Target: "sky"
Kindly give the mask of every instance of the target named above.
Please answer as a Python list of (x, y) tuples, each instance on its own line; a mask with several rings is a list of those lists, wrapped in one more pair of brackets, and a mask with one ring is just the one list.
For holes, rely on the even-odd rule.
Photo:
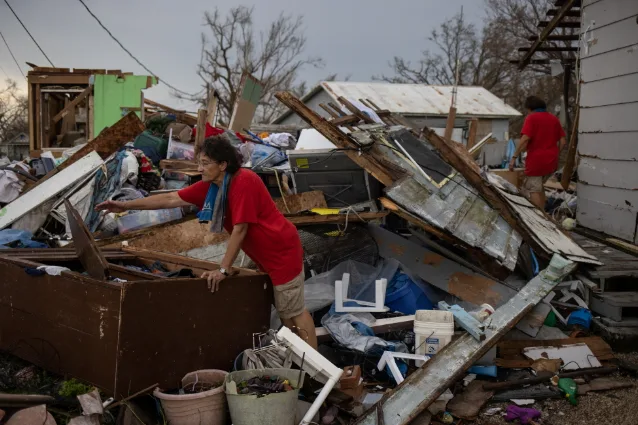
[[(351, 81), (370, 81), (374, 75), (391, 74), (388, 62), (395, 56), (417, 61), (423, 50), (433, 47), (427, 38), (431, 30), (460, 11), (462, 5), (467, 20), (480, 27), (483, 15), (483, 2), (478, 0), (327, 0), (318, 1), (298, 0), (272, 0), (257, 2), (230, 0), (85, 0), (86, 4), (111, 32), (143, 63), (158, 76), (179, 89), (191, 93), (200, 90), (201, 79), (195, 74), (200, 55), (204, 12), (217, 6), (223, 12), (236, 5), (254, 6), (254, 21), (256, 30), (264, 29), (281, 13), (303, 16), (307, 42), (306, 55), (322, 57), (326, 65), (321, 69), (305, 68), (299, 77), (311, 86), (334, 72), (342, 79), (349, 75)], [(78, 0), (7, 0), (55, 66), (72, 68), (119, 69), (141, 75), (148, 74), (116, 44), (89, 14)], [(0, 29), (25, 73), (29, 68), (24, 62), (50, 66), (3, 1), (0, 5)], [(0, 80), (4, 81), (7, 75), (19, 82), (21, 88), (26, 89), (26, 83), (4, 44), (0, 39)], [(161, 84), (145, 91), (145, 97), (171, 106), (194, 111), (195, 106), (172, 97), (170, 89)]]

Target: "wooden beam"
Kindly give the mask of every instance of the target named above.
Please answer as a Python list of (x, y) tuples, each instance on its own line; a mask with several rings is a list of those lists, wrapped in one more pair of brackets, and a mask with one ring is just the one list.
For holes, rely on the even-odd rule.
[[(577, 52), (579, 48), (575, 47), (567, 47), (569, 46), (561, 47), (557, 47), (543, 46), (541, 47), (537, 47), (535, 51), (538, 52)], [(517, 51), (523, 52), (527, 52), (531, 50), (531, 47), (522, 47), (517, 49), (519, 50)]]
[(351, 113), (367, 124), (372, 124), (376, 122), (369, 116), (359, 109), (354, 105), (347, 99), (342, 96), (338, 98), (339, 102), (345, 106)]
[(563, 169), (561, 180), (561, 185), (564, 190), (568, 190), (575, 166), (576, 160), (576, 156), (578, 140), (578, 126), (580, 111), (579, 107), (576, 112), (576, 116), (574, 122), (569, 142), (565, 165)]
[(69, 103), (57, 114), (53, 117), (50, 126), (54, 126), (59, 120), (66, 116), (69, 112), (74, 111), (75, 107), (79, 105), (83, 100), (93, 92), (93, 86), (88, 86), (84, 91), (77, 96)]
[(75, 75), (71, 74), (62, 76), (51, 75), (41, 74), (34, 74), (27, 77), (29, 82), (34, 83), (46, 85), (88, 85), (90, 75)]
[(348, 115), (340, 117), (339, 117), (332, 120), (330, 122), (335, 125), (339, 126), (352, 125), (356, 124), (360, 121), (359, 117), (358, 117), (354, 115)]
[(389, 186), (393, 184), (394, 180), (384, 167), (382, 167), (368, 159), (366, 154), (361, 155), (358, 149), (359, 145), (351, 139), (336, 126), (326, 120), (308, 107), (290, 92), (279, 92), (275, 94), (276, 98), (316, 129), (339, 148), (346, 149), (345, 152), (347, 156), (360, 166), (365, 169), (384, 185)]
[[(580, 36), (579, 34), (573, 34), (571, 35), (548, 35), (545, 39), (545, 41), (578, 41)], [(527, 39), (532, 42), (538, 40), (538, 36), (532, 36)]]
[[(286, 218), (297, 227), (308, 226), (306, 225), (329, 224), (344, 224), (346, 221), (346, 214), (333, 214), (331, 215), (327, 215), (287, 216)], [(374, 220), (386, 217), (390, 213), (386, 212), (379, 212), (375, 213), (371, 212), (361, 213), (356, 214), (352, 213), (348, 214), (347, 221), (350, 222), (357, 222)]]
[(341, 116), (335, 112), (335, 111), (324, 104), (319, 104), (319, 106), (327, 112), (331, 117), (335, 118), (339, 118)]
[[(570, 10), (563, 16), (570, 17), (581, 17), (581, 11), (582, 10), (579, 9), (575, 10)], [(560, 9), (551, 9), (547, 11), (546, 15), (549, 16), (555, 16), (559, 13)]]
[(195, 142), (195, 148), (202, 146), (203, 142), (205, 138), (206, 130), (206, 126), (208, 114), (207, 110), (203, 109), (199, 109), (198, 111), (197, 124), (197, 128)]
[[(554, 25), (553, 29), (558, 28), (579, 28), (581, 27), (581, 23), (576, 21), (569, 21), (565, 22), (558, 22), (558, 23)], [(545, 27), (549, 27), (552, 21), (540, 21), (537, 26), (540, 28)]]
[(153, 106), (167, 112), (174, 114), (182, 121), (190, 126), (193, 126), (197, 124), (197, 118), (192, 116), (188, 114), (182, 110), (177, 110), (165, 105), (156, 102), (146, 98), (145, 97), (144, 102), (146, 105)]
[(536, 50), (550, 33), (556, 28), (560, 21), (564, 18), (564, 14), (571, 9), (574, 4), (575, 0), (566, 0), (566, 2), (561, 8), (558, 13), (548, 24), (543, 30), (539, 36), (538, 40), (536, 40), (529, 50), (524, 56), (521, 60), (519, 65), (519, 69), (524, 69), (529, 63), (532, 57)]
[[(529, 64), (534, 65), (549, 65), (551, 60), (547, 59), (532, 59), (529, 63)], [(577, 60), (575, 59), (564, 59), (560, 61), (563, 64), (569, 63), (573, 63)], [(516, 65), (520, 64), (520, 60), (518, 59), (509, 60), (510, 65), (511, 64), (516, 64)]]
[(449, 110), (448, 116), (446, 121), (446, 125), (444, 135), (445, 139), (451, 141), (456, 117), (456, 108), (452, 105)]
[(477, 118), (473, 118), (470, 122), (470, 126), (469, 130), (468, 139), (467, 143), (466, 148), (468, 151), (472, 149), (476, 142), (476, 138), (478, 129), (479, 121)]

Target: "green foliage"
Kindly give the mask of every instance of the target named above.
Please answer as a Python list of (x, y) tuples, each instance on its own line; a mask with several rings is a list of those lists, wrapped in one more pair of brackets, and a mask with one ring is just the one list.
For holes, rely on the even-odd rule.
[(78, 381), (74, 377), (72, 379), (62, 382), (58, 394), (64, 397), (75, 397), (79, 395), (85, 394), (92, 391), (92, 387), (86, 385)]

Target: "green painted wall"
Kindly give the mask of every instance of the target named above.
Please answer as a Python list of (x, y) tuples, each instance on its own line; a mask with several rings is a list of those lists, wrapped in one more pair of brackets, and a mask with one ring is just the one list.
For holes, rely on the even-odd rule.
[[(124, 110), (121, 107), (137, 108), (141, 108), (141, 90), (146, 89), (149, 77), (145, 76), (129, 75), (122, 76), (112, 75), (99, 75), (95, 75), (94, 88), (94, 108), (93, 137), (96, 137), (103, 129), (112, 125), (118, 121), (124, 115), (130, 111)], [(152, 85), (157, 84), (157, 79), (154, 77), (150, 77)], [(140, 116), (140, 111), (136, 111), (136, 115)]]

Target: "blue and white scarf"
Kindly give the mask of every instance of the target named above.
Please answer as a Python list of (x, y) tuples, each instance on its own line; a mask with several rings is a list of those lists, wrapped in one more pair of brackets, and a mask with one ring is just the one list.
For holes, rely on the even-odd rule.
[(200, 223), (211, 222), (210, 231), (214, 233), (220, 233), (224, 230), (223, 225), (226, 211), (227, 193), (229, 185), (230, 177), (229, 173), (225, 173), (221, 189), (215, 183), (211, 183), (207, 194), (203, 208), (197, 215)]

